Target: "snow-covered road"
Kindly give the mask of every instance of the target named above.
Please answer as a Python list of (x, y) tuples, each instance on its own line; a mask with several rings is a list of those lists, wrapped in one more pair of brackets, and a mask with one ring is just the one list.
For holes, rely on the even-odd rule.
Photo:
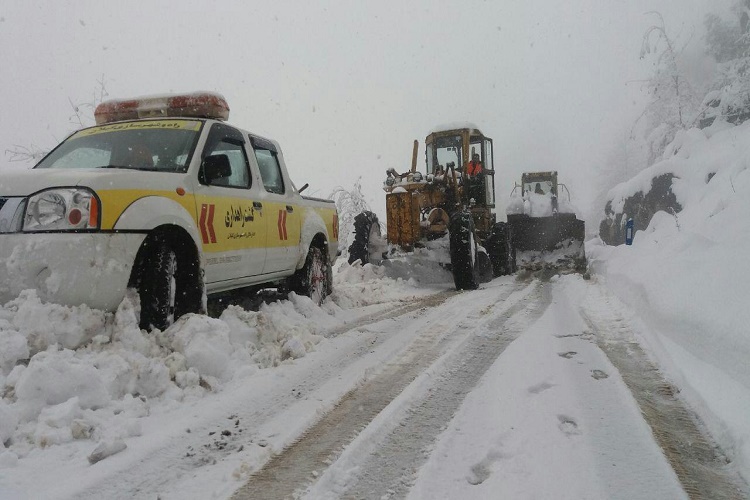
[[(236, 337), (238, 319), (249, 313), (260, 332), (266, 322), (279, 324), (296, 316), (317, 325), (311, 342), (301, 325), (285, 324), (296, 336), (280, 337), (270, 343), (292, 352), (284, 361), (262, 366), (257, 360), (271, 357), (269, 348), (253, 347), (258, 369), (248, 370), (239, 363), (225, 379), (201, 375), (199, 394), (186, 387), (179, 398), (170, 392), (139, 404), (144, 410), (134, 418), (128, 405), (120, 403), (101, 428), (111, 428), (120, 413), (127, 414), (120, 425), (135, 430), (125, 435), (126, 449), (90, 466), (85, 458), (94, 446), (86, 438), (30, 448), (1, 469), (0, 493), (10, 498), (194, 498), (415, 498), (744, 498), (748, 491), (732, 465), (707, 436), (698, 418), (690, 411), (639, 344), (644, 325), (595, 278), (585, 282), (579, 275), (502, 277), (469, 292), (455, 292), (439, 273), (419, 286), (382, 275), (400, 271), (397, 262), (372, 276), (373, 269), (345, 267), (338, 275), (338, 301), (321, 310), (300, 299), (263, 307), (261, 313), (226, 312), (222, 318)], [(32, 436), (48, 436), (38, 429), (59, 425), (44, 415), (59, 415), (62, 404), (43, 410)], [(175, 338), (200, 329), (189, 322), (176, 326)], [(205, 360), (194, 363), (187, 348), (188, 362), (209, 371), (217, 368)], [(92, 417), (83, 409), (73, 423)], [(215, 358), (233, 366), (237, 357)], [(120, 332), (112, 335), (113, 348), (118, 347)], [(307, 345), (294, 355), (296, 342)]]
[[(499, 279), (478, 291), (459, 294), (415, 322), (399, 319), (393, 327), (401, 331), (418, 330), (419, 336), (397, 357), (344, 398), (340, 404), (290, 448), (272, 460), (231, 498), (416, 498), (743, 498), (743, 483), (698, 428), (696, 418), (668, 390), (669, 386), (639, 348), (632, 329), (624, 320), (616, 302), (595, 283), (585, 283), (575, 275), (553, 282)], [(617, 350), (624, 346), (631, 355), (624, 361)]]

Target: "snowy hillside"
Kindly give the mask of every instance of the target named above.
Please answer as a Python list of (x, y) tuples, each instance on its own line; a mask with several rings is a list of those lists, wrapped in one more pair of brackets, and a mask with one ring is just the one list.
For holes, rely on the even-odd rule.
[(750, 267), (746, 260), (750, 244), (750, 128), (749, 122), (737, 127), (719, 123), (703, 130), (693, 129), (680, 133), (666, 151), (664, 159), (610, 192), (608, 198), (617, 201), (649, 188), (651, 179), (663, 173), (675, 173), (673, 191), (683, 210), (677, 214), (657, 213), (646, 230), (637, 232), (632, 246), (607, 247), (592, 240), (587, 248), (592, 270), (606, 279), (607, 286), (636, 311), (656, 334), (645, 340), (666, 371), (683, 390), (683, 395), (694, 405), (722, 446), (734, 452), (746, 479), (750, 479), (750, 366)]

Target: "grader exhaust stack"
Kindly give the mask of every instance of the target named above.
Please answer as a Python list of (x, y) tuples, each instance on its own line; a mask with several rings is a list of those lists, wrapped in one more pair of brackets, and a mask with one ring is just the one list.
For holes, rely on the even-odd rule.
[(411, 171), (412, 173), (416, 172), (417, 168), (417, 164), (418, 150), (419, 143), (418, 140), (414, 140), (413, 146), (413, 150), (411, 166)]

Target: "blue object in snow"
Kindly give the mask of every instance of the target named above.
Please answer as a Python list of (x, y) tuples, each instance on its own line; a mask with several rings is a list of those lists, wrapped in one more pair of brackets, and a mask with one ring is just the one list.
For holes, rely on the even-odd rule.
[(626, 245), (632, 245), (634, 233), (634, 220), (631, 218), (629, 218), (626, 223), (625, 241)]

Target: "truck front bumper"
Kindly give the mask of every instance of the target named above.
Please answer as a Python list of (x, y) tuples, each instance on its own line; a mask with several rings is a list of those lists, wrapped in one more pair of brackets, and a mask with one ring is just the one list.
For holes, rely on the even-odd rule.
[(14, 233), (0, 235), (0, 304), (5, 304), (19, 295), (22, 290), (35, 289), (41, 300), (70, 306), (85, 304), (92, 308), (110, 311), (114, 311), (123, 299), (137, 252), (146, 235), (138, 233)]

